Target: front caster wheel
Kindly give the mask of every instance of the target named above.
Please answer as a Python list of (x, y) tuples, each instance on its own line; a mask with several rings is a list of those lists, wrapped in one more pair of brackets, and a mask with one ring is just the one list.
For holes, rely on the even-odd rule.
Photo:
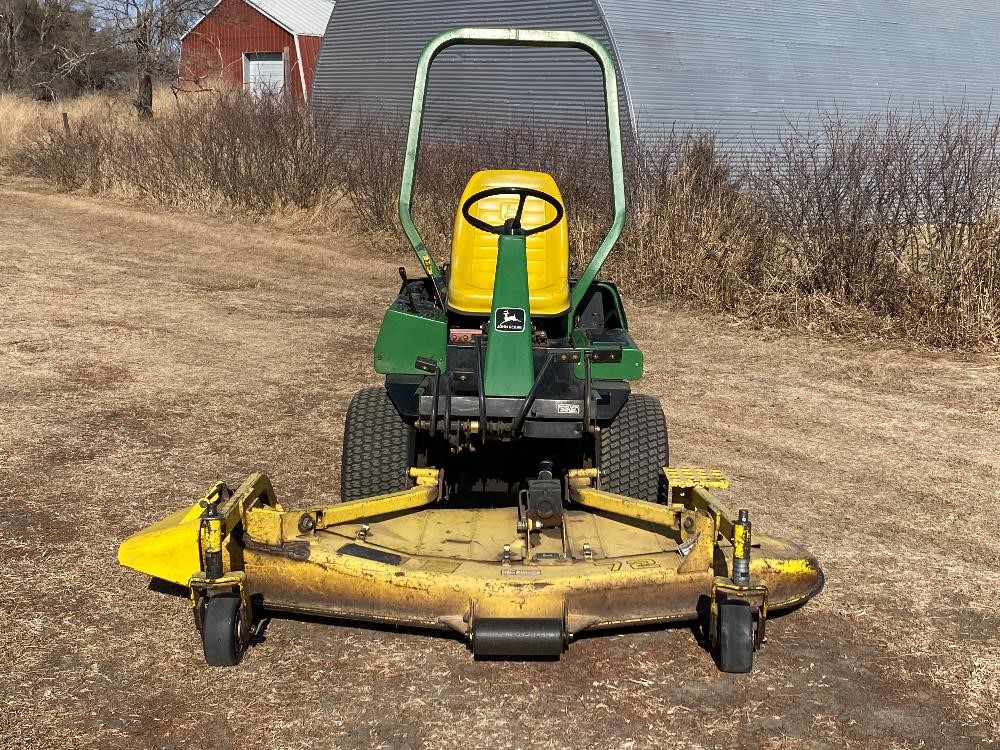
[(753, 663), (754, 639), (754, 611), (748, 602), (739, 600), (727, 600), (719, 603), (717, 621), (717, 655), (718, 667), (722, 672), (733, 673), (747, 673), (751, 671)]
[(209, 598), (205, 606), (202, 633), (204, 655), (207, 665), (223, 667), (235, 666), (241, 658), (244, 644), (243, 621), (240, 611), (241, 601), (238, 596), (223, 595)]

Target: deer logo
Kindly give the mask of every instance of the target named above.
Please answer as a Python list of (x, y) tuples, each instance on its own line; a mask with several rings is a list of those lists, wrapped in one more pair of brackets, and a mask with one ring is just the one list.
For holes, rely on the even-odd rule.
[(524, 330), (526, 317), (524, 309), (520, 308), (498, 308), (496, 313), (494, 330), (506, 332), (519, 332)]

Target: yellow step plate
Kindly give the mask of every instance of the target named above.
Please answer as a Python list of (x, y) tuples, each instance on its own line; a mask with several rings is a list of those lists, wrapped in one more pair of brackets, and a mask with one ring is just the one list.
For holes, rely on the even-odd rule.
[(700, 467), (665, 467), (664, 471), (671, 487), (681, 488), (702, 487), (708, 489), (719, 489), (724, 490), (729, 488), (729, 482), (719, 469), (708, 469)]

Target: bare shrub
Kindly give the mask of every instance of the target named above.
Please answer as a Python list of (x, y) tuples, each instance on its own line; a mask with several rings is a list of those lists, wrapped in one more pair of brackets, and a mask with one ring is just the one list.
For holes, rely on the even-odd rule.
[[(721, 146), (713, 133), (679, 132), (643, 136), (627, 155), (629, 220), (618, 248), (604, 271), (632, 297), (647, 301), (663, 299), (734, 313), (754, 323), (904, 339), (943, 347), (1000, 349), (1000, 120), (990, 112), (963, 108), (905, 115), (886, 113), (851, 120), (835, 112), (822, 115), (812, 128), (789, 125), (775, 141)], [(396, 212), (406, 128), (404, 116), (377, 111), (346, 122), (314, 117), (285, 98), (258, 99), (234, 92), (177, 103), (169, 115), (140, 125), (97, 111), (73, 118), (67, 131), (58, 123), (26, 130), (8, 162), (16, 171), (36, 175), (70, 191), (87, 187), (166, 205), (230, 209), (254, 215), (323, 207), (346, 195), (361, 226), (380, 247), (398, 254), (402, 246)], [(527, 123), (506, 127), (482, 127), (470, 122), (452, 138), (423, 141), (415, 179), (414, 214), (430, 248), (441, 260), (447, 257), (461, 191), (472, 173), (483, 168), (520, 168), (550, 172), (559, 184), (567, 208), (573, 260), (579, 265), (591, 257), (611, 221), (607, 146), (602, 140)]]
[(748, 202), (741, 188), (731, 156), (720, 150), (712, 134), (679, 132), (643, 140), (631, 165), (632, 186), (631, 214), (619, 253), (613, 259), (609, 272), (626, 290), (643, 298), (677, 297), (724, 309), (732, 308), (755, 265), (750, 261), (754, 250), (761, 245), (759, 234), (764, 228), (752, 222)]
[(257, 215), (294, 208), (312, 208), (339, 189), (340, 170), (337, 141), (326, 134), (290, 100), (278, 97), (253, 98), (238, 92), (231, 92), (199, 102), (180, 106), (174, 114), (148, 127), (129, 128), (118, 137), (110, 178), (112, 184), (143, 199), (170, 205), (183, 205), (195, 202), (216, 202)]
[(258, 215), (295, 209), (310, 209), (336, 199), (342, 189), (340, 141), (287, 97), (252, 97), (240, 92), (229, 92), (192, 100), (179, 100), (171, 114), (145, 123), (125, 126), (116, 118), (92, 114), (72, 122), (70, 133), (63, 132), (61, 125), (51, 125), (26, 137), (13, 150), (11, 160), (14, 170), (40, 177), (69, 190), (89, 185), (92, 190), (105, 190), (164, 205), (204, 208), (224, 207)]
[(400, 185), (401, 155), (405, 144), (406, 122), (401, 115), (384, 112), (368, 112), (342, 124), (338, 136), (347, 146), (343, 160), (345, 193), (362, 224), (370, 231), (393, 232), (396, 227), (396, 203)]
[(88, 184), (95, 193), (101, 187), (101, 168), (109, 148), (109, 136), (113, 129), (103, 118), (90, 114), (81, 117), (70, 121), (68, 126), (49, 124), (40, 128), (10, 149), (7, 164), (12, 171), (39, 177), (65, 190), (76, 190)]
[[(941, 347), (1000, 348), (1000, 252), (1000, 213), (996, 205), (1000, 191), (1000, 120), (988, 112), (960, 108), (937, 113), (902, 115), (889, 113), (850, 120), (835, 112), (820, 116), (817, 128), (788, 127), (775, 142), (743, 144), (723, 150), (712, 133), (676, 132), (642, 138), (627, 158), (629, 223), (604, 273), (634, 297), (647, 300), (668, 298), (737, 314), (762, 324), (820, 329), (866, 336), (906, 338)], [(606, 144), (529, 124), (509, 129), (466, 127), (458, 137), (422, 144), (413, 212), (430, 247), (441, 257), (447, 256), (456, 209), (464, 183), (478, 168), (534, 168), (554, 174), (566, 202), (574, 259), (587, 261), (611, 221)], [(352, 132), (346, 191), (363, 223), (399, 248), (395, 211), (406, 122), (378, 117)]]
[[(996, 204), (1000, 191), (1000, 122), (988, 112), (960, 108), (922, 115), (873, 115), (853, 124), (836, 115), (827, 115), (816, 134), (789, 128), (776, 145), (759, 146), (746, 170), (746, 190), (762, 219), (773, 229), (776, 272), (767, 316), (781, 323), (800, 316), (816, 318), (817, 308), (845, 310), (850, 321), (846, 328), (857, 327), (855, 309), (869, 313), (875, 324), (897, 329), (897, 333), (939, 346), (995, 348), (1000, 342), (1000, 324), (995, 313), (1000, 288), (997, 284), (1000, 217)], [(794, 300), (811, 300), (811, 305), (790, 304)]]

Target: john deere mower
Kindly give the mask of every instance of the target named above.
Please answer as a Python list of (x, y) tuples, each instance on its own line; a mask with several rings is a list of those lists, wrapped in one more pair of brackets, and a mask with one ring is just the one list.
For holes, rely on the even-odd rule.
[[(118, 553), (122, 565), (188, 587), (208, 664), (234, 666), (252, 637), (255, 613), (268, 609), (457, 632), (476, 656), (556, 658), (582, 632), (696, 620), (722, 671), (748, 672), (770, 613), (800, 605), (820, 590), (824, 578), (809, 552), (784, 540), (753, 533), (747, 509), (732, 512), (712, 493), (729, 485), (717, 470), (669, 466), (667, 425), (659, 401), (630, 389), (643, 373), (643, 355), (630, 334), (618, 289), (597, 276), (623, 229), (625, 206), (616, 73), (605, 47), (583, 34), (562, 31), (461, 29), (440, 34), (425, 49), (418, 63), (399, 202), (400, 221), (425, 273), (412, 279), (401, 269), (402, 287), (385, 314), (374, 349), (375, 370), (385, 376), (385, 386), (358, 391), (348, 407), (343, 446), (341, 501), (293, 511), (280, 505), (266, 475), (254, 473), (235, 489), (220, 481), (199, 501), (125, 540)], [(457, 208), (450, 265), (439, 267), (426, 249), (410, 213), (428, 72), (437, 54), (459, 44), (578, 48), (595, 57), (603, 72), (614, 213), (612, 225), (578, 279), (570, 276), (566, 212), (558, 187), (549, 174), (507, 169), (473, 174)]]

